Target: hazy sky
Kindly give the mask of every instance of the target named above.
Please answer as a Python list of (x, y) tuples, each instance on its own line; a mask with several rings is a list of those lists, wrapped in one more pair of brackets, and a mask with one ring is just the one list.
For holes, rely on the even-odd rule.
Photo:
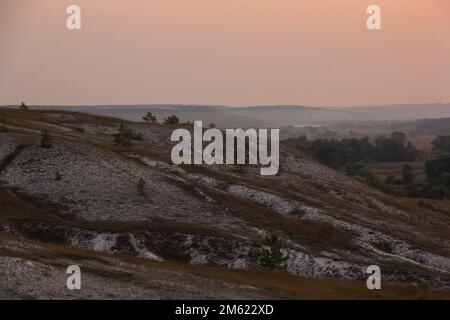
[[(243, 105), (298, 104), (315, 106), (437, 102), (450, 102), (450, 0), (142, 0), (0, 0), (0, 104), (15, 104), (22, 101), (32, 104), (142, 104), (166, 103)], [(383, 30), (370, 32), (366, 27), (366, 9), (371, 4), (381, 5)], [(69, 31), (66, 27), (66, 7), (75, 3), (82, 8), (82, 31)]]

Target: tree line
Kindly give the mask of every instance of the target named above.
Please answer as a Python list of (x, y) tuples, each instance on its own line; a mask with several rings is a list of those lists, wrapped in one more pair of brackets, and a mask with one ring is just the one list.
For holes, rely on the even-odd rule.
[(357, 139), (359, 138), (355, 138), (339, 140), (333, 139), (324, 139), (308, 140), (306, 136), (302, 136), (285, 140), (286, 143), (294, 146), (310, 155), (320, 162), (328, 166), (339, 169), (349, 169), (360, 162), (408, 162), (415, 161), (417, 154), (417, 150), (410, 142), (406, 140), (406, 135), (402, 132), (393, 132), (389, 137), (381, 136), (377, 138), (372, 143), (368, 137)]
[(411, 142), (407, 141), (405, 133), (396, 131), (388, 136), (380, 136), (372, 141), (368, 138), (355, 138), (339, 140), (333, 139), (323, 139), (309, 140), (304, 136), (289, 139), (284, 142), (301, 150), (323, 164), (341, 171), (361, 182), (394, 196), (420, 197), (437, 199), (450, 198), (450, 154), (450, 136), (438, 136), (432, 143), (434, 149), (443, 153), (435, 159), (426, 161), (424, 173), (426, 177), (423, 181), (416, 178), (412, 167), (408, 164), (402, 164), (402, 178), (389, 176), (382, 180), (365, 168), (365, 163), (382, 162), (415, 162), (418, 152)]

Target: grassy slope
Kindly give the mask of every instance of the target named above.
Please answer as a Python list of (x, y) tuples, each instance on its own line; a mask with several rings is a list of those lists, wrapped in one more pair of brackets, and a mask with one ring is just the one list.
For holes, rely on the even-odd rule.
[[(20, 252), (0, 251), (0, 255), (7, 256), (17, 256), (32, 260), (37, 260), (67, 256), (82, 259), (101, 259), (112, 256), (116, 259), (150, 268), (169, 270), (175, 270), (234, 283), (243, 284), (266, 289), (273, 293), (273, 298), (301, 299), (373, 299), (402, 299), (435, 298), (450, 299), (450, 292), (435, 292), (416, 288), (410, 285), (385, 285), (381, 291), (369, 291), (363, 281), (350, 281), (315, 279), (310, 279), (292, 276), (280, 271), (260, 270), (235, 270), (191, 265), (175, 262), (156, 262), (123, 255), (114, 255), (47, 244), (20, 238), (20, 241), (36, 244), (43, 249), (26, 252)], [(62, 219), (58, 214), (57, 209), (24, 195), (19, 195), (13, 190), (0, 187), (0, 223), (8, 223), (26, 220), (49, 220), (53, 221)], [(30, 111), (2, 110), (9, 124), (36, 130), (41, 130), (38, 124), (30, 124), (29, 121), (49, 121), (43, 112)], [(117, 123), (117, 119), (107, 118), (60, 112), (64, 115), (76, 115), (77, 119), (74, 123), (75, 127), (80, 120), (90, 123), (103, 124)], [(264, 215), (258, 208), (252, 208), (252, 204), (241, 201), (234, 204), (244, 211), (256, 211)], [(55, 117), (54, 124), (68, 123)], [(115, 276), (104, 272), (106, 277)], [(8, 235), (0, 234), (4, 237), (12, 237)], [(95, 272), (102, 273), (102, 269)], [(81, 220), (74, 223), (83, 223)]]

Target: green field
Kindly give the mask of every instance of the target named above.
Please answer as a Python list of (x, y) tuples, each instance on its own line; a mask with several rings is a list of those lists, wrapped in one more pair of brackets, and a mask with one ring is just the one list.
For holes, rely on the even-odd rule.
[(417, 179), (424, 180), (426, 176), (424, 172), (425, 168), (425, 165), (423, 161), (419, 161), (415, 162), (378, 162), (368, 164), (364, 167), (369, 170), (377, 177), (384, 180), (387, 176), (393, 176), (397, 178), (402, 178), (402, 169), (404, 164), (410, 165), (413, 169), (414, 174), (415, 174)]

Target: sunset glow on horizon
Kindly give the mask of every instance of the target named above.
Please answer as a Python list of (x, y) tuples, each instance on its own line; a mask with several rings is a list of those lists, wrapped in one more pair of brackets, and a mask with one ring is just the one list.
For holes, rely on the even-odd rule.
[[(245, 105), (294, 104), (317, 106), (364, 105), (407, 103), (450, 102), (450, 1), (444, 0), (322, 0), (214, 0), (124, 0), (3, 0), (0, 4), (0, 104), (16, 104), (22, 100), (30, 104), (155, 104), (159, 103)], [(69, 31), (66, 27), (66, 8), (73, 3), (82, 8), (82, 31)], [(366, 9), (373, 3), (382, 8), (382, 30), (369, 31), (366, 26)]]

